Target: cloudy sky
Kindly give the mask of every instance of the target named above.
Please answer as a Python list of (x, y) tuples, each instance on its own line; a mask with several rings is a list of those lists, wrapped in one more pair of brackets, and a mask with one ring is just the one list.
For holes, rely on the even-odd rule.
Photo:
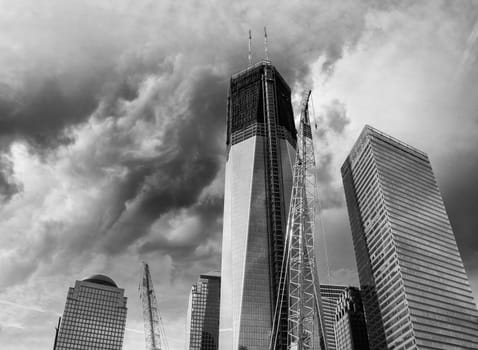
[(229, 75), (247, 66), (247, 31), (253, 29), (253, 61), (263, 57), (262, 28), (267, 25), (269, 37), (269, 56), (293, 89), (296, 110), (304, 89), (313, 88), (313, 113), (319, 129), (315, 132), (323, 211), (320, 243), (328, 249), (321, 252), (322, 280), (337, 283), (358, 283), (339, 169), (348, 152), (366, 122), (429, 153), (476, 297), (478, 293), (478, 185), (475, 177), (478, 170), (478, 1), (402, 0), (239, 1), (92, 0), (72, 1), (0, 0), (0, 347), (6, 350), (51, 349), (58, 315), (62, 313), (68, 287), (76, 280), (95, 272), (109, 274), (128, 295), (128, 318), (124, 349), (129, 350), (144, 348), (142, 317), (137, 289), (143, 260), (149, 261), (171, 350), (183, 349), (188, 292), (200, 273), (219, 268), (220, 258), (225, 150), (225, 105)]

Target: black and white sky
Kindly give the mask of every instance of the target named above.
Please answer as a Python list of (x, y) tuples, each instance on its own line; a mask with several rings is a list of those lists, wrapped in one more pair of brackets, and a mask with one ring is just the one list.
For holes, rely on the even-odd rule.
[(429, 153), (474, 292), (478, 298), (478, 88), (478, 1), (415, 0), (265, 1), (74, 0), (0, 0), (0, 310), (0, 347), (6, 350), (51, 349), (58, 315), (63, 312), (67, 290), (76, 280), (92, 273), (103, 273), (113, 278), (128, 296), (128, 318), (124, 350), (144, 348), (142, 316), (137, 288), (143, 260), (149, 261), (171, 350), (183, 349), (188, 293), (200, 273), (220, 268), (225, 151), (225, 111), (229, 76), (247, 66), (247, 39), (249, 27), (253, 34), (253, 61), (263, 57), (263, 25), (268, 26), (269, 56), (291, 86), (296, 112), (304, 89), (313, 88), (313, 112), (318, 128), (315, 132), (322, 206), (321, 245), (327, 247), (328, 265), (322, 248), (320, 258), (322, 281), (358, 284), (339, 168), (366, 122)]

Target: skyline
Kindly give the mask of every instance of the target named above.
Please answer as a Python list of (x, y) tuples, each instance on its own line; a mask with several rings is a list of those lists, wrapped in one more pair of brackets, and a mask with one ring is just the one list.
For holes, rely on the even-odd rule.
[(171, 349), (182, 348), (189, 289), (200, 273), (219, 267), (225, 148), (225, 106), (229, 76), (247, 66), (247, 31), (252, 25), (254, 62), (262, 56), (262, 26), (268, 26), (270, 59), (291, 85), (296, 119), (302, 90), (311, 87), (318, 130), (313, 130), (318, 156), (320, 187), (324, 207), (323, 216), (333, 283), (357, 283), (351, 240), (340, 177), (340, 166), (366, 123), (428, 152), (475, 295), (478, 300), (478, 222), (473, 212), (478, 204), (478, 190), (473, 182), (478, 166), (477, 147), (478, 137), (475, 63), (478, 9), (471, 1), (451, 5), (431, 0), (420, 4), (366, 1), (341, 3), (311, 2), (298, 8), (284, 2), (274, 19), (267, 18), (271, 3), (234, 5), (229, 9), (218, 3), (200, 8), (169, 4), (117, 2), (114, 8), (109, 2), (62, 5), (58, 0), (40, 6), (27, 1), (10, 4), (1, 0), (2, 46), (0, 78), (0, 233), (0, 302), (6, 311), (0, 316), (0, 342), (7, 349), (48, 348), (53, 342), (56, 313), (61, 313), (67, 286), (91, 273), (105, 273), (125, 288), (128, 299), (128, 322), (124, 350), (143, 345), (143, 325), (137, 288), (143, 259), (149, 261)]

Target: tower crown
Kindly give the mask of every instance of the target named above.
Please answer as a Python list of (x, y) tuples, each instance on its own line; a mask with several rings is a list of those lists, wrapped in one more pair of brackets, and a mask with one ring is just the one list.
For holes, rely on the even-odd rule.
[(110, 278), (107, 276), (100, 274), (96, 274), (85, 278), (81, 281), (84, 281), (98, 284), (103, 285), (114, 287), (118, 287), (116, 283)]

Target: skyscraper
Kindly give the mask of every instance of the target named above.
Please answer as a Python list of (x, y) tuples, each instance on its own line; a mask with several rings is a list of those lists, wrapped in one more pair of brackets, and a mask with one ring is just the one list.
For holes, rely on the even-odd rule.
[(369, 348), (367, 331), (362, 303), (359, 289), (354, 287), (347, 287), (338, 298), (335, 313), (335, 322), (334, 326), (336, 346), (336, 350), (368, 350)]
[(366, 125), (342, 168), (342, 173), (359, 275), (371, 349), (478, 349), (478, 313), (450, 223), (427, 154)]
[(94, 275), (76, 282), (74, 288), (69, 288), (67, 299), (58, 334), (56, 350), (90, 349), (95, 350), (122, 350), (127, 310), (126, 305), (127, 299), (124, 295), (124, 290), (117, 287), (116, 283), (108, 277), (103, 275)]
[(210, 272), (201, 275), (197, 283), (193, 285), (190, 295), (187, 318), (186, 341), (186, 349), (191, 350), (218, 350), (219, 322), (220, 292), (221, 281), (219, 272)]
[(320, 287), (321, 299), (324, 324), (325, 334), (326, 332), (327, 346), (328, 350), (336, 350), (336, 343), (334, 330), (335, 318), (335, 314), (336, 310), (337, 302), (340, 296), (347, 287), (339, 285), (331, 285), (321, 284)]
[(296, 132), (291, 102), (291, 90), (276, 69), (267, 61), (262, 61), (231, 77), (228, 101), (227, 122), (227, 157), (226, 166), (221, 277), (220, 348), (225, 350), (236, 349), (268, 349), (274, 314), (280, 319), (279, 349), (287, 343), (287, 302), (276, 314), (275, 309), (284, 249), (284, 239), (292, 182), (292, 168), (294, 163), (296, 140)]

